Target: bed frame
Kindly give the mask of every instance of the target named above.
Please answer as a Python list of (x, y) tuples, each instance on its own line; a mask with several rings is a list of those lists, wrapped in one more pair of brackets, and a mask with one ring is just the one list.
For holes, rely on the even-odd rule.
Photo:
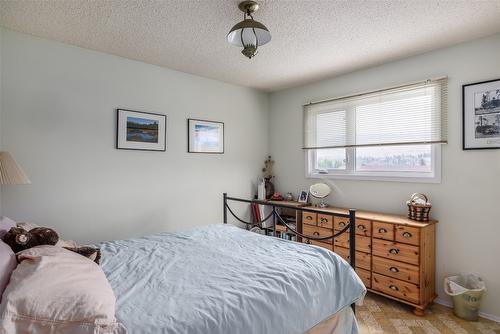
[[(255, 222), (249, 222), (237, 216), (230, 207), (228, 203), (229, 201), (264, 205), (272, 207), (271, 213), (260, 221), (261, 224), (273, 217), (273, 223), (272, 230), (276, 236), (276, 222), (283, 224), (287, 229), (287, 233), (292, 233), (307, 243), (312, 240), (317, 241), (322, 241), (335, 238), (348, 231), (349, 231), (349, 246), (350, 264), (353, 269), (355, 269), (355, 250), (356, 252), (355, 243), (356, 245), (355, 231), (356, 209), (349, 209), (349, 214), (333, 213), (329, 213), (330, 215), (349, 219), (349, 223), (340, 231), (329, 236), (323, 237), (311, 236), (303, 234), (290, 226), (282, 216), (278, 213), (277, 208), (283, 208), (302, 212), (304, 211), (316, 213), (324, 213), (324, 211), (314, 209), (310, 207), (299, 207), (282, 204), (272, 201), (259, 200), (255, 199), (251, 200), (226, 196), (228, 194), (223, 192), (223, 223), (228, 224), (228, 212), (238, 221), (248, 226), (254, 226), (261, 227)], [(355, 303), (351, 305), (354, 312), (355, 310)], [(297, 229), (298, 224), (296, 224)]]

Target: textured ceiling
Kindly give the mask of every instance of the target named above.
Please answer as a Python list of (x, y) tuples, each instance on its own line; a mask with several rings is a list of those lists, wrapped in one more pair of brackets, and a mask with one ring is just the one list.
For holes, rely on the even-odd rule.
[(0, 1), (0, 25), (15, 30), (79, 46), (167, 67), (173, 69), (215, 79), (268, 91), (274, 91), (333, 76), (350, 71), (500, 32), (500, 0), (488, 1), (461, 0), (452, 1), (420, 0), (372, 1), (260, 1), (261, 7), (254, 18), (266, 25), (272, 33), (272, 42), (262, 47), (255, 59), (249, 60), (240, 54), (240, 49), (226, 43), (226, 34), (233, 25), (243, 18), (237, 7), (238, 1), (212, 0), (189, 1), (185, 0), (172, 0), (158, 1), (72, 0), (68, 1)]

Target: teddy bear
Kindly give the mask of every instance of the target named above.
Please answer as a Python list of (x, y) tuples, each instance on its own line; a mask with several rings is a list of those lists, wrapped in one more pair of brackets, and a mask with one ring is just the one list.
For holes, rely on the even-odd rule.
[[(13, 227), (3, 236), (3, 241), (10, 246), (15, 253), (19, 252), (26, 249), (42, 245), (56, 245), (59, 241), (59, 237), (56, 231), (52, 229), (44, 227), (36, 227), (29, 230), (19, 227)], [(92, 247), (82, 246), (77, 247), (62, 247), (84, 256), (92, 260), (98, 264), (101, 256), (100, 249)]]
[(57, 233), (53, 230), (49, 228), (39, 227), (34, 228), (28, 231), (22, 228), (18, 227), (12, 227), (3, 237), (4, 242), (10, 246), (15, 253), (19, 252), (26, 249), (41, 245), (55, 245), (59, 241), (59, 237)]

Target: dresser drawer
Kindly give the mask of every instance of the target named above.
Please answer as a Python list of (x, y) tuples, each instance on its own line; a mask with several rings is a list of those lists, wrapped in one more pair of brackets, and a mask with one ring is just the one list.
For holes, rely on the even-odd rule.
[(378, 274), (373, 273), (372, 285), (372, 289), (376, 290), (401, 299), (417, 304), (419, 303), (419, 289), (416, 285), (396, 279)]
[(376, 221), (373, 221), (373, 231), (372, 233), (374, 238), (376, 238), (388, 240), (394, 240), (394, 225), (389, 223), (385, 223)]
[(367, 288), (371, 288), (371, 273), (370, 271), (358, 268), (356, 268), (356, 272), (357, 274), (361, 279), (363, 283)]
[(356, 230), (356, 234), (366, 236), (371, 236), (371, 229), (372, 225), (371, 221), (363, 219), (357, 219), (355, 220)]
[(373, 272), (388, 276), (412, 283), (418, 285), (419, 283), (419, 267), (412, 265), (388, 259), (375, 256), (373, 256)]
[[(371, 270), (371, 255), (363, 252), (356, 251), (356, 262), (355, 264), (356, 268), (360, 268), (368, 270)], [(335, 246), (334, 251), (336, 253), (347, 261), (349, 262), (350, 260), (350, 253), (349, 249), (341, 247), (336, 247)]]
[(336, 253), (341, 257), (348, 262), (349, 262), (349, 249), (341, 247), (334, 247), (334, 252)]
[[(332, 236), (332, 230), (315, 226), (307, 225), (303, 225), (303, 234), (307, 236), (316, 237), (325, 237)], [(330, 244), (332, 244), (332, 239), (328, 239), (324, 240), (322, 240), (319, 242)]]
[(419, 247), (385, 240), (373, 239), (373, 243), (372, 247), (373, 251), (373, 255), (407, 263), (418, 265), (420, 252), (419, 251)]
[[(355, 219), (356, 230), (356, 234), (366, 236), (371, 236), (371, 221), (363, 219)], [(349, 224), (349, 220), (348, 218), (338, 217), (334, 217), (334, 228), (336, 231), (340, 231), (344, 228)]]
[(315, 213), (305, 211), (303, 212), (302, 213), (302, 221), (304, 224), (315, 225), (317, 224), (317, 214)]
[(356, 268), (362, 268), (367, 270), (371, 270), (371, 254), (365, 253), (358, 251), (356, 251), (356, 264), (355, 262)]
[(319, 241), (312, 240), (311, 239), (310, 244), (322, 247), (327, 249), (331, 251), (333, 251), (333, 245), (328, 243)]
[[(356, 243), (355, 247), (356, 251), (359, 251), (367, 253), (371, 253), (371, 239), (372, 238), (359, 235), (356, 235)], [(340, 247), (349, 248), (349, 233), (345, 232), (339, 236), (334, 239), (334, 245)]]
[(415, 227), (405, 226), (401, 225), (397, 225), (396, 228), (395, 236), (395, 240), (401, 242), (410, 244), (415, 245), (419, 245), (420, 243), (420, 229)]
[(334, 216), (334, 229), (338, 231), (339, 231), (345, 228), (349, 223), (349, 218), (340, 217)]
[(330, 215), (318, 214), (317, 217), (318, 226), (325, 227), (323, 228), (328, 228), (332, 229), (333, 227), (333, 217)]

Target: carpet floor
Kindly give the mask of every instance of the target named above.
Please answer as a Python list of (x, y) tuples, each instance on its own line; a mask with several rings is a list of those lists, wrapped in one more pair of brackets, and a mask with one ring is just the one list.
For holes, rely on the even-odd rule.
[(500, 334), (500, 323), (495, 322), (480, 318), (479, 322), (469, 322), (454, 316), (451, 309), (441, 305), (435, 304), (427, 309), (425, 316), (421, 317), (416, 316), (412, 313), (413, 308), (389, 299), (368, 292), (363, 305), (356, 308), (356, 314), (361, 334), (377, 334), (386, 333), (409, 334), (419, 333), (432, 334)]

